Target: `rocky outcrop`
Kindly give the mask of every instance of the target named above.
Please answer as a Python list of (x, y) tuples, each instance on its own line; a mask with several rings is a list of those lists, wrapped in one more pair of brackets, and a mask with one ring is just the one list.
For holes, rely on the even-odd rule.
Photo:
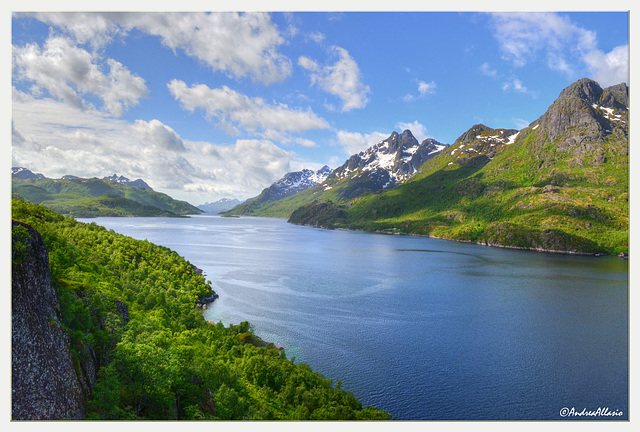
[(27, 225), (16, 221), (12, 221), (12, 402), (12, 420), (35, 420), (82, 419), (84, 404), (92, 383), (80, 379), (79, 375), (84, 377), (83, 369), (95, 378), (95, 366), (91, 362), (75, 365), (70, 350), (70, 338), (67, 332), (62, 328), (57, 294), (51, 284), (47, 250), (39, 233)]
[(219, 295), (212, 290), (210, 295), (201, 298), (197, 300), (196, 305), (199, 309), (206, 310), (208, 304), (212, 303), (213, 302), (220, 297), (219, 296)]
[(628, 86), (623, 83), (603, 90), (596, 81), (584, 78), (574, 83), (562, 91), (558, 98), (543, 116), (532, 124), (546, 132), (547, 139), (552, 142), (561, 142), (563, 150), (579, 146), (584, 143), (602, 143), (606, 136), (613, 133), (621, 133), (625, 140), (628, 121)]

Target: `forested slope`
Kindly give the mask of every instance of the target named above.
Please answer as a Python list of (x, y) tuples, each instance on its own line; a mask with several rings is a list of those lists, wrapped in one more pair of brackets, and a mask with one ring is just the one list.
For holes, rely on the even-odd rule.
[[(297, 364), (287, 358), (283, 350), (264, 342), (252, 332), (250, 324), (245, 322), (229, 326), (205, 322), (196, 304), (199, 299), (211, 293), (210, 285), (192, 264), (169, 249), (114, 233), (94, 224), (83, 224), (22, 199), (14, 198), (12, 202), (12, 218), (27, 224), (40, 233), (48, 250), (52, 282), (58, 293), (63, 328), (71, 335), (71, 350), (75, 364), (80, 365), (88, 355), (95, 356), (99, 365), (95, 386), (88, 402), (84, 418), (117, 420), (126, 419), (300, 419), (388, 419), (388, 413), (361, 404), (353, 395), (303, 364)], [(14, 249), (20, 248), (23, 232), (13, 231)], [(122, 304), (126, 305), (126, 314), (116, 309)]]

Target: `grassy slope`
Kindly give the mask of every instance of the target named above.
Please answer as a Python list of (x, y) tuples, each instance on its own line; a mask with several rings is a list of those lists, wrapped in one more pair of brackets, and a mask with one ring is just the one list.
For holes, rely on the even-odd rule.
[(183, 201), (175, 200), (165, 194), (145, 189), (120, 185), (116, 183), (99, 179), (82, 179), (64, 180), (42, 179), (22, 179), (12, 178), (12, 192), (17, 193), (30, 201), (64, 214), (68, 214), (78, 217), (111, 216), (174, 216), (202, 213), (199, 209)]
[(616, 253), (628, 250), (629, 209), (628, 204), (628, 142), (613, 137), (602, 145), (607, 156), (606, 163), (592, 164), (577, 159), (574, 153), (558, 150), (554, 144), (547, 142), (532, 129), (523, 130), (515, 144), (508, 146), (491, 161), (481, 156), (460, 167), (455, 164), (449, 165), (454, 158), (448, 153), (428, 161), (413, 180), (383, 194), (373, 194), (355, 200), (345, 209), (348, 216), (344, 226), (351, 228), (425, 235), (505, 246), (546, 249), (570, 252), (603, 252)]

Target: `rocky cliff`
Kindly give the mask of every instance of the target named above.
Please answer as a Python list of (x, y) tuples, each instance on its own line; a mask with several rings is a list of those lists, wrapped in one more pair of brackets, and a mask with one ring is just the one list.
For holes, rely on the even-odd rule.
[(23, 420), (82, 419), (84, 403), (95, 381), (95, 362), (74, 362), (70, 349), (70, 338), (68, 333), (62, 328), (57, 295), (51, 284), (48, 253), (40, 234), (27, 225), (13, 220), (12, 228), (12, 420)]

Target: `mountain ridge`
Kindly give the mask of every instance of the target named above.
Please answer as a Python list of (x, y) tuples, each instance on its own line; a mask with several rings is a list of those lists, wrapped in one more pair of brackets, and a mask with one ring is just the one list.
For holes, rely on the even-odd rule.
[(326, 166), (321, 169), (325, 172), (323, 181), (312, 184), (291, 194), (276, 196), (268, 192), (281, 182), (285, 182), (291, 173), (287, 174), (280, 180), (265, 190), (257, 197), (251, 199), (229, 211), (231, 214), (288, 217), (299, 206), (317, 200), (332, 200), (338, 202), (343, 202), (361, 195), (392, 188), (410, 179), (418, 170), (423, 163), (448, 148), (448, 144), (442, 144), (431, 138), (419, 142), (408, 129), (399, 134), (395, 131), (387, 138), (359, 153), (352, 155), (338, 168), (331, 170)]
[[(321, 200), (301, 206), (290, 217), (289, 222), (329, 228), (360, 229), (379, 232), (420, 235), (498, 246), (566, 253), (619, 253), (628, 251), (629, 210), (628, 195), (629, 183), (628, 86), (621, 84), (603, 89), (594, 81), (583, 79), (567, 87), (543, 115), (522, 130), (493, 129), (477, 124), (461, 135), (447, 151), (425, 162), (410, 180), (389, 191), (361, 196), (345, 203), (333, 201), (322, 207), (322, 216), (314, 217)], [(328, 215), (338, 215), (333, 221)]]
[(146, 216), (179, 217), (203, 212), (185, 201), (176, 200), (167, 195), (153, 190), (141, 179), (131, 181), (125, 177), (115, 175), (101, 179), (95, 178), (86, 179), (73, 176), (66, 176), (60, 179), (51, 179), (39, 174), (35, 174), (25, 168), (13, 167), (12, 172), (12, 192), (36, 204), (40, 204), (54, 211), (76, 217), (119, 216)]

